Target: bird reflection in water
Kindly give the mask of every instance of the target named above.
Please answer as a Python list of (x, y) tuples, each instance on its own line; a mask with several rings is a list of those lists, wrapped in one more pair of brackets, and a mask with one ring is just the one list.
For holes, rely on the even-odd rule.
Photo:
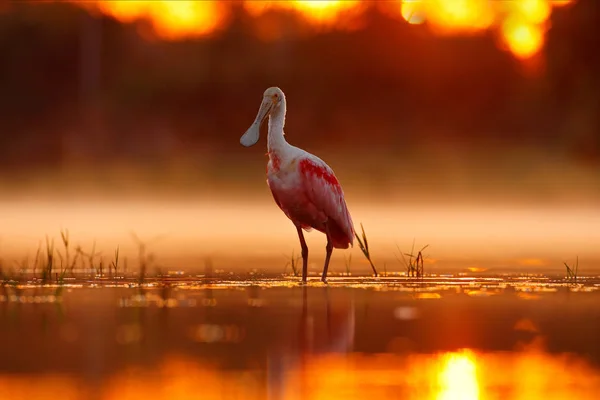
[[(370, 382), (366, 379), (352, 381), (352, 376), (361, 372), (359, 368), (351, 372), (346, 369), (354, 364), (351, 360), (355, 337), (355, 309), (353, 300), (346, 304), (342, 320), (334, 321), (329, 293), (329, 289), (325, 289), (326, 309), (325, 313), (327, 327), (326, 336), (315, 339), (314, 315), (308, 312), (307, 287), (302, 287), (302, 310), (299, 322), (298, 339), (296, 346), (289, 344), (271, 352), (268, 357), (267, 370), (267, 391), (268, 399), (273, 400), (315, 398), (328, 398), (335, 393), (343, 394), (348, 398), (366, 396), (365, 386), (385, 386), (406, 383), (399, 380), (395, 383), (389, 379), (376, 379), (373, 372), (385, 367), (391, 359), (383, 354), (380, 363), (377, 356), (365, 361), (363, 367), (372, 369), (367, 375), (375, 377)], [(433, 362), (428, 369), (415, 368), (419, 377), (413, 381), (422, 384), (420, 388), (416, 388), (411, 394), (423, 392), (423, 386), (432, 389), (430, 398), (437, 400), (480, 400), (480, 391), (477, 373), (477, 357), (470, 349), (425, 357), (425, 361)], [(331, 368), (318, 368), (323, 373), (310, 372), (321, 355)], [(335, 372), (338, 367), (350, 385), (345, 388), (335, 386), (340, 383), (340, 375)], [(394, 396), (379, 395), (373, 398), (393, 398)], [(332, 385), (326, 384), (328, 380), (337, 381)], [(399, 377), (404, 374), (397, 369)], [(403, 365), (409, 370), (410, 365)]]
[(354, 346), (355, 324), (355, 312), (354, 301), (348, 304), (340, 322), (334, 321), (330, 298), (329, 288), (325, 288), (326, 313), (327, 333), (324, 338), (319, 338), (315, 341), (314, 317), (308, 312), (307, 286), (302, 288), (302, 310), (299, 325), (297, 346), (284, 346), (272, 351), (268, 356), (267, 369), (267, 391), (269, 400), (276, 400), (289, 398), (287, 387), (290, 375), (300, 376), (303, 383), (300, 388), (300, 398), (308, 398), (311, 394), (306, 392), (307, 383), (302, 373), (307, 367), (307, 362), (311, 355), (326, 354), (336, 354), (340, 356), (351, 352)]
[(345, 303), (347, 308), (342, 321), (334, 322), (327, 289), (325, 293), (327, 308), (325, 314), (327, 321), (326, 335), (316, 336), (318, 316), (309, 312), (305, 288), (304, 287), (297, 347), (289, 346), (272, 351), (269, 356), (267, 376), (267, 399), (328, 399), (332, 398), (361, 399), (367, 396), (374, 399), (389, 399), (393, 398), (438, 400), (543, 399), (560, 399), (572, 396), (578, 399), (595, 399), (600, 386), (600, 372), (591, 364), (572, 354), (554, 354), (547, 351), (542, 333), (538, 330), (524, 343), (519, 343), (513, 351), (486, 352), (469, 349), (429, 353), (414, 352), (394, 353), (361, 353), (355, 351), (355, 311), (353, 303)]

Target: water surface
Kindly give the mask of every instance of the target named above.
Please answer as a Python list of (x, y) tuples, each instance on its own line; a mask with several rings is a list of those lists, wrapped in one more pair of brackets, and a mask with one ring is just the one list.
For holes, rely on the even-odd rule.
[(0, 337), (3, 347), (0, 363), (0, 399), (174, 399), (389, 399), (585, 399), (595, 399), (600, 388), (600, 279), (580, 278), (578, 283), (547, 277), (497, 277), (485, 278), (429, 277), (425, 279), (332, 277), (327, 287), (313, 279), (305, 288), (298, 285), (298, 277), (237, 280), (209, 279), (151, 280), (140, 286), (134, 281), (88, 280), (65, 285), (14, 284), (0, 287)]

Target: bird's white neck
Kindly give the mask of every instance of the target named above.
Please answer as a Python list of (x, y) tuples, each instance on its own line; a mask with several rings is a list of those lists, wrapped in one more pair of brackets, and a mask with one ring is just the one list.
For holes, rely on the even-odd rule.
[(270, 113), (268, 124), (268, 152), (273, 152), (277, 153), (281, 152), (287, 143), (284, 137), (284, 128), (286, 112), (286, 103), (285, 99), (282, 99), (279, 105)]

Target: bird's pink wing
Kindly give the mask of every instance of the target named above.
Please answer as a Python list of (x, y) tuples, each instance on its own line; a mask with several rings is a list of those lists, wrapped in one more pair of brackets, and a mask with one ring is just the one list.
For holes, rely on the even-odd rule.
[(308, 199), (317, 209), (325, 214), (329, 220), (335, 222), (335, 226), (330, 225), (331, 232), (333, 239), (342, 242), (345, 240), (351, 244), (353, 243), (354, 233), (353, 224), (345, 202), (343, 191), (334, 173), (328, 165), (321, 161), (308, 158), (303, 158), (299, 164), (299, 170), (302, 177), (304, 190)]

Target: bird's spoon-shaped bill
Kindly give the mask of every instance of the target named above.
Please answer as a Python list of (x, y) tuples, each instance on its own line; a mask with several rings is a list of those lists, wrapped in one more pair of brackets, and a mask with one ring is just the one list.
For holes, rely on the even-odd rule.
[(261, 105), (257, 115), (253, 123), (252, 124), (240, 139), (240, 143), (244, 146), (248, 147), (252, 146), (258, 142), (260, 134), (260, 127), (262, 123), (267, 118), (270, 113), (273, 103), (268, 100), (264, 100)]

